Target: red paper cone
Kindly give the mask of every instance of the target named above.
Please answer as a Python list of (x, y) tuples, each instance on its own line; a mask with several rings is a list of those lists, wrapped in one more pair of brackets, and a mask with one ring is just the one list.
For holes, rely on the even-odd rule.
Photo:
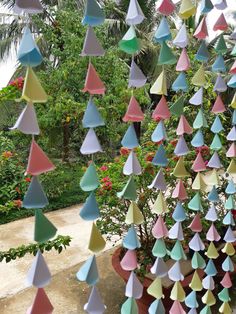
[(50, 314), (52, 313), (54, 309), (52, 305), (43, 288), (39, 288), (36, 295), (32, 306), (27, 310), (27, 314)]
[(138, 122), (143, 121), (144, 117), (144, 115), (141, 109), (139, 104), (135, 98), (136, 97), (132, 96), (129, 103), (127, 110), (124, 117), (123, 116), (123, 121), (126, 122), (130, 121), (134, 122)]
[(85, 85), (82, 91), (84, 92), (88, 92), (91, 94), (104, 94), (105, 92), (105, 88), (104, 84), (101, 80), (96, 71), (92, 63), (89, 63), (88, 69), (86, 77)]
[(171, 115), (168, 107), (166, 99), (164, 95), (162, 95), (161, 99), (158, 103), (154, 111), (153, 112), (152, 117), (155, 121), (159, 121), (161, 119), (169, 119)]

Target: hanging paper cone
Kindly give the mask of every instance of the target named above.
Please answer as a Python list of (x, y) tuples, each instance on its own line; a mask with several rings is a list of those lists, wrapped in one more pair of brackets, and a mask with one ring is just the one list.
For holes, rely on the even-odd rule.
[(121, 310), (121, 314), (132, 313), (138, 313), (138, 307), (135, 299), (133, 298), (128, 298), (122, 305)]
[(202, 128), (203, 127), (208, 127), (208, 125), (202, 109), (200, 108), (196, 117), (193, 123), (193, 128), (198, 129)]
[(188, 204), (188, 208), (195, 211), (203, 211), (203, 207), (202, 207), (200, 194), (198, 191), (190, 201)]
[(152, 207), (152, 212), (157, 214), (159, 215), (163, 213), (166, 213), (168, 211), (167, 206), (167, 204), (163, 195), (163, 193), (164, 192), (160, 191), (155, 202), (154, 203)]
[(125, 295), (130, 298), (132, 297), (136, 299), (140, 299), (142, 297), (143, 293), (143, 287), (141, 283), (133, 271), (132, 271), (129, 277), (129, 279), (126, 285)]
[(128, 211), (126, 215), (125, 223), (128, 224), (135, 224), (139, 225), (139, 224), (143, 223), (144, 219), (143, 215), (137, 205), (134, 201), (131, 201)]
[(199, 152), (195, 160), (194, 161), (193, 166), (192, 164), (192, 169), (196, 172), (202, 171), (206, 170), (206, 167), (205, 162), (202, 157), (201, 152)]
[(166, 18), (164, 17), (163, 16), (158, 27), (154, 35), (154, 39), (153, 37), (154, 42), (162, 43), (162, 42), (167, 40), (171, 40), (172, 38), (169, 26)]
[(233, 142), (226, 153), (226, 157), (236, 157), (236, 144)]
[(169, 119), (171, 115), (170, 113), (166, 99), (164, 95), (163, 94), (155, 109), (152, 114), (152, 119), (156, 120), (154, 121), (159, 121), (161, 119)]
[(165, 309), (161, 299), (158, 299), (151, 303), (150, 307), (149, 305), (148, 313), (151, 314), (157, 313), (161, 314), (165, 314)]
[(48, 97), (40, 83), (37, 77), (31, 67), (27, 67), (27, 70), (23, 88), (22, 94), (21, 98), (27, 101), (27, 102), (36, 103), (43, 103), (47, 102)]
[(201, 105), (203, 102), (203, 89), (202, 87), (190, 98), (189, 103), (195, 105)]
[(228, 302), (223, 302), (223, 303), (219, 309), (219, 313), (225, 313), (230, 314), (232, 313), (232, 309), (229, 304)]
[(226, 66), (225, 68), (224, 57), (223, 59), (222, 55), (218, 55), (215, 61), (212, 66), (212, 71), (217, 73), (218, 72), (226, 72)]
[(206, 239), (209, 241), (219, 241), (221, 237), (220, 236), (215, 227), (213, 223), (212, 222), (211, 226), (208, 231), (206, 235)]
[(170, 253), (170, 257), (174, 260), (176, 261), (180, 261), (182, 259), (186, 260), (187, 258), (184, 252), (181, 242), (178, 239), (175, 243), (175, 244)]
[(191, 127), (186, 119), (184, 115), (181, 115), (178, 126), (176, 132), (177, 135), (190, 134), (192, 134), (193, 131)]
[(215, 288), (215, 285), (213, 277), (209, 276), (206, 276), (202, 281), (202, 285), (204, 289), (209, 290), (207, 289), (212, 290), (216, 289)]
[(126, 122), (130, 121), (133, 122), (139, 122), (143, 121), (144, 117), (144, 115), (141, 109), (139, 104), (133, 95), (131, 98), (126, 112), (124, 118), (123, 116), (123, 121)]
[(145, 17), (139, 4), (137, 0), (131, 0), (129, 4), (127, 15), (125, 21), (126, 19), (126, 24), (130, 25), (134, 25), (141, 24)]
[(219, 39), (216, 44), (215, 49), (218, 54), (225, 54), (223, 53), (227, 52), (227, 48), (224, 38), (223, 34), (221, 34), (219, 38)]
[(227, 5), (226, 0), (216, 0), (214, 4), (215, 8), (219, 10), (223, 10), (227, 8)]
[(172, 14), (175, 9), (175, 6), (171, 0), (162, 0), (160, 4), (160, 5), (157, 10), (163, 15), (167, 16), (171, 14)]
[(52, 238), (56, 235), (57, 230), (56, 228), (48, 219), (43, 213), (41, 209), (37, 209), (36, 211), (35, 209), (35, 221), (34, 236), (34, 240), (37, 242), (45, 242)]
[(193, 4), (191, 0), (182, 0), (179, 11), (179, 16), (180, 14), (181, 19), (187, 19), (193, 15), (194, 15), (196, 11), (196, 7)]
[(93, 162), (91, 162), (80, 181), (80, 186), (82, 190), (87, 192), (92, 191), (98, 188), (99, 184), (100, 184), (99, 181), (96, 170), (95, 165)]
[(138, 266), (137, 261), (136, 251), (134, 250), (128, 250), (122, 259), (120, 264), (121, 264), (122, 269), (129, 271), (135, 270), (137, 267)]
[(96, 256), (94, 255), (90, 257), (89, 257), (81, 267), (79, 271), (78, 271), (76, 275), (77, 279), (81, 281), (85, 281), (88, 285), (93, 286), (98, 282), (99, 278), (97, 265), (96, 260)]
[(43, 208), (49, 204), (48, 200), (38, 179), (36, 175), (32, 179), (27, 191), (25, 195), (23, 200), (22, 207), (29, 208)]
[[(208, 200), (212, 202), (218, 202), (219, 200), (219, 196), (217, 190), (215, 186), (213, 186), (211, 191), (209, 192), (208, 196)], [(217, 221), (217, 218), (216, 219)]]
[(216, 114), (222, 113), (226, 111), (225, 105), (224, 104), (220, 96), (221, 95), (218, 95), (214, 104), (212, 108), (212, 112)]
[(14, 126), (11, 128), (9, 129), (12, 130), (17, 129), (23, 133), (26, 134), (38, 135), (40, 132), (37, 119), (36, 113), (34, 107), (35, 106), (31, 103), (28, 103), (21, 113), (16, 122)]
[(134, 27), (131, 25), (129, 29), (119, 43), (119, 48), (123, 51), (128, 54), (132, 54), (137, 53), (140, 49), (141, 48), (139, 39), (136, 37), (136, 33)]
[(103, 152), (103, 151), (100, 144), (95, 132), (93, 128), (90, 128), (86, 135), (85, 139), (84, 140), (80, 149), (81, 154), (86, 155), (95, 154), (93, 153)]
[(186, 155), (189, 151), (188, 147), (185, 140), (183, 136), (180, 136), (175, 148), (174, 153), (174, 154), (178, 156), (182, 156)]
[(205, 246), (201, 239), (199, 235), (199, 233), (195, 233), (194, 237), (190, 240), (189, 244), (189, 248), (190, 248), (194, 251), (201, 251), (205, 249)]
[(176, 314), (174, 313), (182, 314), (186, 314), (186, 313), (181, 304), (178, 300), (175, 300), (172, 305), (171, 310), (170, 308), (169, 314)]
[(153, 296), (154, 298), (159, 299), (160, 299), (164, 297), (162, 289), (162, 285), (161, 278), (156, 277), (155, 279), (148, 288), (147, 291), (148, 294)]
[(17, 55), (17, 58), (22, 65), (25, 66), (29, 66), (33, 67), (37, 66), (42, 63), (43, 59), (38, 47), (35, 42), (33, 38), (29, 28), (25, 26), (22, 39), (20, 45)]
[(206, 265), (206, 264), (203, 258), (199, 253), (195, 251), (192, 258), (191, 263), (193, 269), (204, 269)]
[(127, 160), (123, 168), (123, 174), (128, 175), (133, 175), (131, 174), (140, 175), (142, 171), (141, 166), (134, 151), (131, 151)]
[(83, 117), (82, 123), (84, 128), (94, 128), (96, 127), (105, 125), (105, 124), (96, 106), (93, 101), (92, 97), (90, 97), (86, 110)]
[(201, 5), (200, 7), (201, 13), (208, 13), (214, 8), (212, 3), (211, 0), (203, 0), (201, 1)]
[(132, 149), (139, 146), (138, 140), (137, 138), (136, 131), (135, 131), (133, 123), (132, 123), (127, 130), (121, 142), (121, 144), (125, 147), (129, 149)]
[(201, 291), (203, 289), (202, 282), (198, 274), (197, 270), (195, 270), (191, 281), (189, 285), (191, 289), (195, 292), (196, 291)]
[(191, 81), (193, 85), (201, 87), (205, 85), (206, 83), (205, 74), (204, 67), (202, 64), (201, 66), (197, 71), (193, 77)]
[(216, 31), (220, 30), (222, 31), (226, 31), (228, 27), (228, 25), (226, 21), (223, 13), (221, 13), (221, 14), (217, 20), (213, 27), (213, 30)]
[(202, 301), (203, 303), (209, 305), (207, 306), (211, 306), (215, 304), (216, 302), (216, 300), (211, 290), (207, 290), (207, 291), (202, 298)]
[(207, 186), (207, 185), (202, 174), (199, 172), (198, 172), (193, 182), (192, 183), (192, 189), (195, 190), (199, 190), (204, 192), (206, 190)]
[(204, 16), (198, 26), (196, 30), (195, 31), (193, 36), (197, 38), (198, 39), (206, 39), (204, 38), (208, 37), (208, 32), (206, 22), (206, 17)]
[(43, 288), (39, 288), (37, 291), (35, 298), (31, 307), (27, 310), (26, 314), (39, 314), (43, 313), (52, 314), (52, 313), (54, 309), (50, 301)]
[(121, 192), (118, 192), (117, 195), (120, 199), (121, 198), (132, 200), (135, 201), (137, 197), (136, 186), (133, 176), (130, 176), (129, 180), (128, 181)]
[(236, 88), (236, 75), (233, 75), (229, 81), (228, 81), (227, 85), (231, 88)]
[(171, 291), (170, 298), (170, 299), (180, 301), (178, 302), (183, 302), (185, 299), (186, 295), (184, 290), (180, 282), (178, 280), (174, 285)]
[(220, 74), (218, 74), (213, 90), (213, 91), (218, 92), (223, 92), (227, 90), (227, 86)]
[(226, 272), (223, 278), (220, 283), (223, 287), (228, 288), (232, 287), (232, 282), (230, 277), (230, 273), (228, 272)]
[(166, 95), (167, 95), (167, 84), (166, 80), (165, 71), (163, 70), (154, 83), (151, 88), (150, 91), (151, 94)]
[(84, 305), (84, 309), (87, 313), (92, 314), (96, 312), (100, 314), (102, 314), (105, 312), (106, 308), (106, 307), (103, 303), (100, 295), (96, 286), (93, 286), (87, 303)]
[(181, 271), (180, 262), (178, 261), (176, 262), (175, 262), (171, 268), (170, 268), (168, 272), (168, 276), (171, 280), (175, 282), (178, 281), (183, 281), (184, 279), (184, 277)]
[(182, 178), (186, 176), (189, 176), (189, 174), (186, 169), (184, 164), (184, 160), (182, 156), (181, 156), (178, 161), (173, 171), (173, 175), (178, 178)]
[(36, 14), (41, 13), (43, 12), (43, 8), (39, 0), (16, 0), (15, 3), (14, 8), (13, 6), (13, 11), (18, 14), (19, 12), (20, 14), (22, 10), (24, 13), (31, 14)]
[(159, 239), (157, 239), (153, 247), (152, 252), (153, 256), (158, 257), (165, 257), (167, 253), (167, 251), (164, 240), (161, 238)]
[(170, 108), (170, 111), (173, 115), (180, 116), (183, 114), (184, 104), (184, 100), (185, 100), (183, 96), (180, 96), (173, 104)]
[(157, 258), (154, 264), (151, 268), (150, 270), (152, 274), (153, 274), (159, 277), (160, 278), (162, 278), (166, 276), (168, 272), (168, 268), (166, 264), (163, 260), (162, 258)]
[(134, 87), (139, 88), (145, 85), (147, 80), (146, 76), (145, 76), (141, 70), (134, 61), (132, 58), (131, 68), (130, 66), (129, 81), (128, 86), (129, 88)]
[(152, 182), (148, 187), (150, 189), (154, 188), (157, 189), (162, 190), (160, 191), (165, 191), (167, 187), (164, 176), (162, 169), (160, 169), (157, 174), (155, 178), (154, 178)]
[(94, 253), (97, 253), (101, 251), (105, 248), (106, 243), (100, 232), (95, 223), (93, 223), (91, 232), (88, 247), (88, 249)]
[(218, 134), (215, 134), (215, 135), (212, 142), (210, 146), (211, 149), (216, 150), (220, 150), (222, 148), (222, 144), (220, 140), (220, 138)]
[(207, 62), (210, 56), (205, 42), (204, 39), (201, 43), (201, 44), (195, 56), (195, 59), (202, 62)]
[(129, 228), (129, 229), (125, 237), (124, 238), (122, 243), (123, 247), (124, 247), (130, 250), (134, 250), (138, 248), (140, 248), (141, 244), (140, 243), (135, 229), (133, 225)]
[(177, 92), (181, 90), (184, 92), (187, 92), (188, 90), (188, 85), (185, 72), (180, 72), (180, 73), (176, 79), (173, 83), (172, 85), (172, 89)]
[(176, 67), (176, 71), (187, 71), (190, 67), (190, 62), (189, 57), (188, 57), (186, 48), (183, 48), (183, 49), (177, 63)]
[(163, 216), (159, 216), (152, 230), (152, 233), (155, 238), (158, 239), (165, 237), (169, 236), (168, 235), (168, 230), (166, 226), (162, 217)]
[(105, 17), (104, 13), (96, 0), (87, 0), (85, 8), (85, 10), (82, 22), (83, 25), (95, 26), (103, 24)]
[(233, 245), (230, 241), (230, 243), (226, 243), (224, 247), (221, 251), (226, 254), (230, 256), (234, 256), (236, 252), (236, 250), (235, 250)]
[(169, 64), (169, 65), (177, 63), (176, 62), (176, 58), (174, 54), (172, 53), (171, 48), (167, 45), (165, 41), (164, 40), (161, 44), (161, 47), (158, 59), (158, 64), (162, 65), (165, 64)]
[(43, 151), (35, 141), (36, 140), (32, 140), (30, 151), (27, 168), (26, 173), (31, 175), (35, 176), (51, 171), (55, 169), (55, 167)]
[(93, 27), (89, 26), (87, 29), (85, 40), (83, 46), (82, 53), (81, 51), (81, 56), (103, 56), (105, 53), (104, 49), (102, 47), (99, 42), (93, 29)]
[(177, 184), (175, 188), (172, 193), (172, 197), (174, 198), (178, 198), (179, 200), (183, 200), (187, 199), (187, 193), (182, 180), (180, 179)]
[(42, 288), (49, 284), (51, 280), (51, 275), (49, 271), (48, 267), (40, 250), (39, 249), (28, 272), (27, 277), (27, 283), (34, 286), (38, 288)]
[(86, 200), (80, 211), (80, 216), (83, 220), (90, 221), (96, 220), (96, 219), (100, 217), (100, 213), (99, 209), (94, 192), (91, 192), (89, 196)]
[(185, 240), (184, 239), (183, 231), (182, 227), (181, 222), (176, 222), (171, 228), (169, 231), (169, 235), (168, 235), (170, 239), (177, 239), (181, 241)]
[(204, 140), (203, 135), (201, 130), (200, 128), (194, 136), (191, 142), (191, 145), (194, 147), (199, 147), (204, 146)]
[(167, 137), (166, 130), (164, 125), (163, 120), (160, 120), (160, 121), (157, 126), (153, 132), (151, 136), (151, 140), (154, 142), (157, 142), (162, 141), (167, 139)]
[(217, 169), (222, 167), (222, 164), (221, 163), (217, 152), (214, 152), (214, 153), (208, 162), (207, 166), (211, 168), (215, 168)]
[(163, 167), (166, 167), (168, 163), (168, 159), (167, 159), (165, 150), (163, 144), (161, 144), (152, 161), (152, 164)]
[(99, 95), (100, 94), (104, 94), (106, 89), (105, 88), (104, 83), (102, 82), (95, 69), (91, 62), (90, 61), (88, 68), (85, 83), (85, 85), (82, 91), (84, 92), (88, 92), (92, 95), (95, 94)]
[(227, 137), (226, 137), (228, 141), (235, 141), (236, 139), (236, 126), (233, 126), (230, 131), (227, 135)]
[(201, 218), (199, 213), (197, 213), (194, 217), (191, 223), (188, 228), (189, 228), (194, 232), (201, 232), (202, 230)]
[(173, 44), (178, 47), (183, 48), (185, 48), (188, 44), (189, 40), (188, 42), (188, 37), (185, 23), (183, 23), (176, 36), (174, 40), (173, 39)]

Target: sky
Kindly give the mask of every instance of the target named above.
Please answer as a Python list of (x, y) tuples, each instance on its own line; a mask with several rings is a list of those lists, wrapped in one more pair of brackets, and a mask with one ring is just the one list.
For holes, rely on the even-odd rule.
[[(2, 88), (6, 86), (14, 73), (16, 65), (16, 53), (14, 48), (12, 48), (9, 57), (4, 60), (3, 59), (0, 63), (0, 88)], [(207, 22), (209, 34), (209, 40), (211, 40), (216, 36), (220, 33), (218, 32), (213, 32), (212, 30), (212, 26), (218, 18), (222, 11), (215, 9), (213, 9), (207, 16)], [(226, 17), (227, 22), (234, 25), (235, 28), (236, 26), (236, 21), (233, 17), (232, 13), (233, 11), (236, 15), (236, 0), (227, 0), (228, 7), (227, 9), (223, 11)], [(0, 13), (8, 13), (7, 9), (5, 8), (0, 7)], [(213, 4), (222, 1), (220, 0), (212, 0)], [(174, 3), (178, 3), (182, 0), (173, 0)], [(158, 0), (157, 5), (158, 7), (158, 3), (162, 0)], [(199, 12), (197, 12), (197, 17), (199, 14)]]

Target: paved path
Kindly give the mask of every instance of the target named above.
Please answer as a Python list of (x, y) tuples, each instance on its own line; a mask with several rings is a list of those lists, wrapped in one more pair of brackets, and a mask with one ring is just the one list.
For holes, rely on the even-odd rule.
[[(76, 205), (68, 208), (51, 212), (46, 214), (52, 223), (54, 223), (58, 230), (57, 234), (64, 235), (68, 235), (72, 237), (71, 245), (59, 255), (58, 255), (57, 251), (45, 252), (44, 254), (51, 273), (54, 275), (64, 270), (76, 265), (91, 255), (87, 248), (91, 227), (91, 222), (87, 222), (82, 220), (79, 215), (79, 210), (80, 206)], [(33, 260), (33, 255), (27, 254), (24, 258), (18, 259), (9, 263), (4, 262), (0, 263), (0, 298), (13, 295), (21, 291), (27, 287), (25, 282), (26, 274)], [(33, 243), (34, 223), (34, 217), (30, 217), (3, 225), (0, 225), (0, 250), (2, 251), (7, 250), (12, 247), (16, 247), (24, 244)], [(112, 248), (112, 243), (108, 243), (106, 249)]]

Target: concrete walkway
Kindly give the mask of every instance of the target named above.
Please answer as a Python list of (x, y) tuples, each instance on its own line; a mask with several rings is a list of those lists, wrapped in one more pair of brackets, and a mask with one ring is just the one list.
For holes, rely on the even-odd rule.
[[(72, 237), (71, 245), (67, 250), (63, 250), (61, 254), (58, 255), (57, 251), (53, 250), (49, 252), (44, 253), (47, 263), (52, 275), (54, 275), (66, 269), (68, 269), (87, 259), (91, 254), (87, 248), (91, 227), (91, 222), (87, 222), (82, 220), (79, 215), (79, 210), (80, 206), (76, 205), (68, 208), (51, 212), (46, 215), (50, 220), (58, 229), (58, 235), (68, 235)], [(24, 258), (18, 259), (9, 263), (4, 262), (0, 263), (0, 298), (8, 297), (17, 293), (27, 288), (25, 280), (27, 272), (33, 260), (33, 255), (27, 254)], [(30, 217), (3, 225), (0, 225), (0, 250), (3, 251), (10, 249), (12, 247), (17, 247), (23, 244), (33, 243), (34, 225), (34, 217)], [(107, 243), (106, 249), (112, 248), (112, 243)], [(15, 311), (7, 313), (13, 313)], [(2, 314), (1, 309), (0, 312)]]

